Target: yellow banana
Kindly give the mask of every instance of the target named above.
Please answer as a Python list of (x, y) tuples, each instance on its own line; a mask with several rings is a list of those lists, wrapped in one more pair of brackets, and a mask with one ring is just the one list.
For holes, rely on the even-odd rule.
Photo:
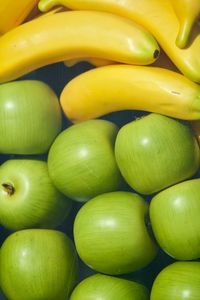
[[(67, 67), (71, 67), (78, 63), (85, 61), (97, 67), (105, 66), (107, 65), (116, 64), (116, 62), (111, 61), (103, 59), (95, 58), (93, 58), (89, 57), (91, 58), (86, 58), (72, 59), (64, 62), (65, 66)], [(180, 72), (169, 58), (164, 52), (165, 51), (161, 51), (159, 56), (154, 63), (149, 65), (154, 66), (164, 68), (175, 71), (176, 72)]]
[(188, 120), (200, 119), (200, 86), (187, 78), (183, 75), (166, 69), (147, 66), (138, 66), (117, 64), (93, 69), (83, 73), (71, 80), (64, 88), (61, 94), (60, 100), (61, 106), (66, 117), (75, 123), (89, 119), (96, 118), (112, 112), (124, 110), (140, 110), (158, 113), (177, 118)]
[(183, 48), (187, 46), (188, 40), (191, 33), (191, 31), (195, 22), (199, 16), (200, 14), (200, 0), (170, 0), (171, 3), (180, 22), (180, 26), (176, 40), (176, 43), (178, 47)]
[(87, 9), (92, 10), (106, 11), (126, 17), (135, 21), (139, 24), (143, 26), (153, 34), (165, 52), (180, 71), (186, 76), (192, 80), (200, 83), (200, 33), (199, 35), (200, 29), (196, 23), (190, 37), (190, 47), (183, 49), (178, 48), (175, 43), (179, 28), (179, 21), (169, 0), (125, 0), (121, 1), (111, 0), (40, 0), (38, 6), (41, 11), (45, 11), (58, 4), (66, 6), (72, 9), (87, 10)]
[(0, 39), (0, 83), (15, 79), (36, 69), (45, 65), (75, 58), (84, 57), (95, 57), (132, 64), (150, 64), (159, 56), (159, 47), (156, 41), (149, 32), (130, 20), (110, 13), (90, 11), (66, 11), (44, 17), (38, 18), (19, 26), (5, 34)]
[(1, 35), (22, 23), (26, 18), (35, 6), (37, 6), (38, 0), (2, 0), (0, 6), (0, 35)]

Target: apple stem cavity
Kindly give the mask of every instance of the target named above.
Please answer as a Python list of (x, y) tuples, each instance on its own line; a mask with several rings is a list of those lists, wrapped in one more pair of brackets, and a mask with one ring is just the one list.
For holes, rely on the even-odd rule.
[(4, 190), (7, 194), (8, 195), (10, 196), (14, 194), (15, 190), (15, 187), (14, 189), (13, 185), (6, 183), (2, 184), (2, 185), (4, 189)]

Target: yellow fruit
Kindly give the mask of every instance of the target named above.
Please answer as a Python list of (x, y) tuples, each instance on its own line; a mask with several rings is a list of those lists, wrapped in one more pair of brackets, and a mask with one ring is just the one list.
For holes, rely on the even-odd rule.
[(74, 122), (80, 122), (89, 119), (93, 119), (112, 112), (123, 110), (140, 110), (158, 113), (177, 118), (189, 120), (200, 119), (200, 86), (186, 78), (186, 77), (176, 72), (161, 68), (146, 66), (140, 66), (122, 65), (120, 64), (101, 67), (85, 72), (71, 80), (64, 88), (61, 94), (60, 100), (61, 106), (67, 118)]
[(159, 55), (159, 47), (156, 41), (149, 32), (133, 22), (124, 18), (110, 13), (90, 11), (66, 11), (38, 18), (19, 26), (5, 34), (0, 39), (0, 83), (15, 79), (36, 69), (43, 66), (61, 61), (77, 58), (90, 57), (95, 57), (132, 64), (141, 64), (143, 65), (153, 63)]
[[(190, 47), (183, 49), (178, 48), (176, 45), (176, 38), (179, 31), (179, 21), (169, 0), (125, 0), (121, 1), (111, 0), (40, 0), (39, 4), (39, 8), (41, 11), (45, 11), (58, 4), (66, 6), (72, 9), (87, 10), (93, 10), (106, 11), (123, 16), (132, 20), (143, 26), (153, 34), (165, 52), (180, 71), (186, 76), (192, 80), (200, 83), (200, 60), (199, 56), (200, 50), (200, 30), (197, 24), (194, 27), (189, 42)], [(177, 0), (170, 0), (175, 1)]]

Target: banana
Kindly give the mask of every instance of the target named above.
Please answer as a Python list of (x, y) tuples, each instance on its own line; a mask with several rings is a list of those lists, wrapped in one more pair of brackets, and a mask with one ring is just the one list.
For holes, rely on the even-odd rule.
[(0, 6), (0, 35), (4, 34), (5, 33), (23, 22), (32, 10), (33, 8), (37, 6), (38, 0), (2, 0)]
[(0, 39), (0, 83), (16, 79), (17, 78), (43, 66), (61, 61), (82, 57), (96, 57), (131, 64), (141, 64), (143, 65), (153, 63), (159, 55), (159, 47), (155, 39), (149, 32), (130, 20), (110, 13), (90, 11), (65, 11), (38, 18), (19, 26), (5, 34)]
[(170, 0), (171, 3), (180, 22), (180, 26), (176, 40), (176, 44), (179, 48), (183, 48), (186, 47), (188, 42), (191, 31), (195, 22), (199, 16), (200, 14), (200, 0)]
[[(46, 11), (55, 5), (59, 4), (60, 5), (66, 6), (72, 9), (87, 10), (87, 9), (92, 10), (106, 11), (126, 17), (136, 22), (144, 27), (154, 35), (161, 47), (180, 71), (183, 74), (195, 82), (200, 83), (200, 59), (199, 55), (200, 51), (200, 31), (199, 26), (195, 24), (189, 41), (190, 47), (183, 49), (178, 48), (176, 45), (176, 38), (179, 31), (179, 21), (171, 4), (168, 0), (125, 0), (121, 1), (111, 0), (40, 0), (38, 6), (41, 11)], [(170, 0), (175, 1), (177, 0)]]
[(93, 69), (79, 75), (70, 81), (64, 88), (60, 97), (60, 103), (65, 116), (74, 123), (99, 117), (109, 113), (124, 110), (140, 110), (157, 113), (181, 119), (189, 120), (200, 119), (200, 86), (187, 78), (183, 75), (170, 70), (156, 67), (126, 65), (118, 64)]
[[(84, 61), (85, 62), (87, 62), (95, 66), (95, 67), (99, 67), (114, 64), (116, 64), (116, 62), (111, 61), (103, 59), (95, 58), (91, 58), (85, 58), (73, 59), (66, 61), (64, 61), (64, 65), (67, 67), (71, 67), (75, 65)], [(179, 70), (177, 68), (169, 58), (164, 51), (160, 51), (160, 54), (158, 58), (154, 63), (149, 65), (154, 66), (164, 68), (175, 71), (175, 72), (179, 72)]]

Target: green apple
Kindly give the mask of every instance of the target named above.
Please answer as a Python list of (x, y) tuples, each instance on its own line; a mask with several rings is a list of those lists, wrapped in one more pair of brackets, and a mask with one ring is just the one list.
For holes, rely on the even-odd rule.
[(149, 292), (147, 288), (143, 285), (136, 282), (111, 276), (100, 274), (95, 274), (85, 279), (78, 284), (73, 291), (70, 300), (98, 300), (96, 299), (107, 300), (149, 300)]
[(0, 86), (0, 153), (13, 154), (39, 154), (47, 152), (50, 146), (61, 129), (62, 118), (61, 109), (56, 95), (52, 89), (46, 84), (41, 81), (33, 80), (20, 80), (2, 84)]
[(122, 178), (115, 159), (114, 152), (114, 142), (119, 128), (112, 122), (98, 119), (99, 120), (91, 120), (70, 126), (59, 134), (50, 149), (48, 157), (48, 167), (50, 176), (55, 185), (62, 193), (71, 198), (78, 201), (85, 201), (99, 194), (116, 190), (120, 188), (122, 182)]
[(185, 181), (177, 184), (162, 191), (153, 197), (150, 204), (150, 218), (153, 231), (157, 241), (162, 249), (172, 257), (178, 260), (191, 260), (200, 258), (200, 185), (200, 178)]
[(56, 189), (51, 180), (48, 173), (47, 162), (35, 159), (30, 159), (12, 159), (5, 162), (1, 165), (0, 170), (0, 224), (11, 230), (18, 230), (27, 228), (38, 227), (52, 228), (61, 224), (70, 212), (72, 201), (68, 199)]
[(9, 300), (66, 300), (77, 281), (78, 264), (77, 255), (74, 246), (71, 240), (62, 232), (54, 230), (42, 229), (25, 229), (27, 230), (18, 231), (8, 236), (1, 247), (0, 256), (0, 284), (4, 293)]
[(118, 191), (102, 194), (97, 196), (86, 203), (81, 207), (76, 216), (74, 224), (74, 239), (77, 251), (84, 263), (99, 272), (111, 275), (117, 275), (132, 272), (141, 269), (149, 264), (155, 257), (157, 253), (157, 247), (147, 228), (145, 220), (148, 216), (148, 204), (139, 195), (129, 192), (124, 192)]
[(119, 131), (116, 139), (115, 152), (117, 162), (123, 176), (128, 184), (136, 191), (142, 194), (151, 194), (159, 191), (171, 185), (175, 184), (193, 176), (199, 167), (200, 155), (199, 147), (197, 141), (192, 132), (188, 124), (159, 114), (152, 113), (141, 118), (124, 125)]
[(152, 287), (150, 300), (200, 300), (200, 262), (176, 262), (163, 269), (157, 276), (154, 282)]

